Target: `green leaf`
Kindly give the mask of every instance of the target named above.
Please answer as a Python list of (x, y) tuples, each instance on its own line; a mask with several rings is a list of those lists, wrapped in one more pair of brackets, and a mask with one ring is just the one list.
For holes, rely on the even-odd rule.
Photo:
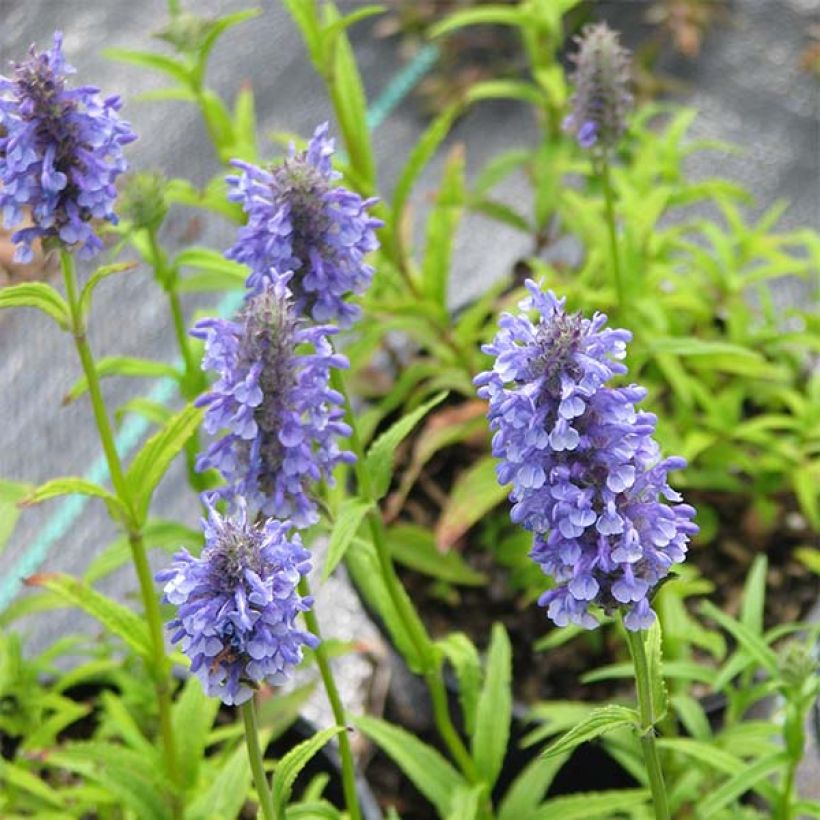
[(105, 58), (125, 63), (162, 72), (176, 80), (180, 84), (187, 87), (191, 87), (191, 73), (189, 68), (181, 61), (158, 53), (120, 48), (107, 48), (102, 50), (102, 54)]
[(754, 634), (761, 635), (763, 631), (763, 615), (765, 602), (766, 584), (766, 577), (768, 566), (767, 555), (759, 554), (755, 558), (752, 566), (748, 573), (744, 586), (740, 618), (740, 622)]
[(323, 59), (321, 43), (321, 33), (315, 0), (282, 0), (301, 32), (312, 62), (317, 71), (321, 72), (323, 67)]
[(322, 577), (325, 581), (343, 558), (358, 530), (364, 518), (373, 507), (373, 503), (355, 498), (349, 498), (343, 502), (337, 514), (329, 541), (326, 560)]
[(820, 530), (820, 471), (816, 460), (796, 467), (792, 473), (792, 486), (802, 511), (811, 524), (814, 530)]
[(321, 50), (327, 52), (331, 52), (336, 43), (336, 39), (342, 31), (346, 30), (360, 21), (381, 13), (385, 11), (385, 7), (380, 5), (368, 5), (360, 8), (351, 13), (328, 24), (321, 32)]
[[(170, 364), (153, 360), (134, 357), (114, 356), (101, 358), (94, 365), (99, 379), (118, 376), (144, 378), (160, 378), (167, 377), (179, 381), (183, 376), (176, 367)], [(72, 387), (62, 400), (63, 406), (71, 403), (88, 391), (88, 379), (83, 375)]]
[(250, 270), (244, 265), (225, 258), (222, 254), (208, 248), (195, 246), (188, 248), (176, 255), (173, 263), (176, 268), (189, 268), (221, 274), (230, 280), (234, 280), (244, 286)]
[(174, 702), (172, 712), (172, 722), (177, 745), (177, 759), (180, 765), (180, 773), (182, 782), (185, 787), (193, 787), (197, 782), (200, 764), (203, 758), (208, 736), (220, 704), (219, 699), (206, 696), (198, 679), (192, 674), (186, 682), (180, 694)]
[(507, 749), (512, 711), (511, 677), (512, 673), (512, 651), (508, 635), (502, 624), (494, 623), (492, 630), (484, 684), (478, 702), (475, 730), (472, 739), (472, 755), (480, 776), (492, 788), (498, 778)]
[(33, 796), (50, 806), (59, 809), (65, 810), (65, 803), (59, 792), (54, 789), (43, 779), (24, 768), (22, 764), (10, 762), (0, 757), (0, 781), (6, 784), (5, 788), (13, 787)]
[(531, 22), (531, 18), (523, 7), (511, 7), (507, 5), (484, 5), (478, 7), (465, 9), (451, 14), (431, 28), (428, 33), (428, 37), (435, 38), (443, 36), (464, 27), (475, 25), (494, 25), (523, 26)]
[(230, 113), (219, 95), (208, 88), (204, 88), (201, 93), (199, 99), (200, 108), (207, 124), (209, 134), (221, 160), (226, 163), (230, 161), (235, 139), (233, 122)]
[(416, 571), (448, 583), (470, 586), (482, 586), (488, 582), (485, 575), (473, 569), (457, 551), (443, 553), (437, 549), (432, 533), (426, 528), (411, 524), (397, 524), (388, 529), (386, 534), (391, 553), (396, 561)]
[(13, 532), (21, 511), (19, 504), (21, 500), (32, 493), (35, 488), (31, 484), (0, 479), (0, 556)]
[(256, 119), (254, 95), (250, 83), (244, 83), (237, 94), (234, 104), (234, 133), (236, 141), (234, 152), (237, 158), (252, 162), (257, 160), (256, 137)]
[(115, 419), (118, 425), (121, 424), (125, 416), (130, 413), (141, 416), (155, 426), (160, 427), (167, 423), (173, 414), (172, 410), (162, 403), (153, 401), (149, 399), (137, 396), (119, 407), (115, 411)]
[(458, 694), (466, 731), (469, 736), (474, 735), (475, 729), (482, 676), (479, 655), (473, 643), (466, 634), (459, 632), (452, 632), (443, 638), (436, 641), (436, 645), (443, 653), (454, 669), (459, 686)]
[(197, 429), (204, 413), (203, 409), (188, 405), (168, 421), (166, 425), (146, 442), (135, 457), (126, 474), (126, 479), (132, 491), (137, 508), (136, 513), (139, 521), (144, 521), (153, 492), (173, 460)]
[(375, 500), (382, 498), (389, 488), (395, 451), (402, 441), (431, 409), (443, 401), (447, 393), (441, 392), (430, 400), (403, 417), (376, 439), (369, 449), (365, 461), (365, 468), (370, 475)]
[[(188, 527), (177, 522), (163, 519), (150, 519), (143, 528), (144, 542), (149, 550), (158, 548), (168, 552), (173, 552), (185, 546), (196, 554), (202, 545), (203, 538), (201, 530)], [(95, 556), (89, 564), (82, 578), (88, 584), (93, 584), (131, 560), (131, 552), (127, 537), (123, 535)]]
[[(410, 669), (418, 674), (422, 672), (423, 662), (402, 617), (397, 612), (383, 579), (379, 561), (373, 546), (370, 542), (355, 537), (352, 547), (346, 552), (346, 565), (356, 588), (367, 603), (381, 617), (390, 633), (394, 643)], [(406, 596), (404, 589), (400, 587), (399, 594)]]
[(201, 81), (204, 76), (204, 70), (210, 53), (221, 35), (231, 28), (243, 22), (259, 16), (263, 10), (259, 8), (251, 8), (223, 15), (211, 23), (210, 29), (204, 38), (200, 47), (198, 56), (197, 77)]
[(329, 740), (345, 730), (344, 727), (335, 726), (317, 732), (310, 738), (294, 747), (277, 763), (273, 780), (273, 799), (276, 810), (283, 815), (293, 786), (299, 773), (315, 754), (323, 748)]
[(48, 752), (44, 763), (70, 770), (98, 783), (113, 794), (141, 820), (165, 820), (171, 816), (163, 795), (170, 791), (170, 785), (151, 764), (140, 753), (114, 744), (90, 741), (68, 743)]
[(496, 474), (496, 459), (491, 456), (487, 456), (480, 459), (458, 476), (451, 490), (449, 497), (436, 526), (435, 537), (438, 549), (445, 551), (452, 547), (468, 530), (507, 498), (510, 489), (503, 485), (499, 485)]
[(70, 314), (68, 306), (61, 296), (54, 288), (47, 284), (39, 282), (28, 282), (10, 286), (0, 289), (0, 309), (6, 308), (27, 307), (38, 309), (52, 317), (63, 330), (69, 330), (71, 325)]
[(104, 627), (117, 636), (132, 650), (143, 657), (150, 657), (152, 650), (146, 625), (143, 619), (126, 607), (91, 588), (79, 580), (61, 573), (38, 573), (25, 579), (24, 584), (50, 590), (68, 602), (78, 607), (101, 623)]
[(471, 103), (487, 100), (498, 99), (511, 99), (537, 106), (543, 106), (546, 98), (539, 88), (531, 83), (519, 80), (500, 79), (479, 82), (470, 87), (465, 94), (465, 99)]
[(671, 695), (670, 701), (675, 712), (688, 733), (695, 741), (708, 741), (712, 733), (708, 718), (701, 704), (693, 697), (687, 694)]
[(593, 820), (600, 817), (610, 818), (621, 812), (628, 812), (646, 806), (650, 797), (649, 792), (641, 789), (602, 791), (554, 798), (548, 801), (527, 816), (527, 820)]
[(531, 731), (523, 738), (521, 744), (523, 748), (527, 748), (568, 729), (585, 720), (593, 710), (594, 706), (588, 702), (568, 701), (542, 701), (535, 704), (531, 709), (527, 717), (528, 722), (535, 722), (543, 724)]
[(394, 227), (397, 231), (401, 228), (403, 210), (418, 177), (448, 133), (455, 119), (463, 109), (463, 105), (458, 104), (449, 107), (436, 117), (416, 142), (411, 151), (407, 162), (403, 168), (394, 189), (392, 208), (392, 218), (396, 223)]
[(532, 760), (516, 778), (508, 789), (499, 807), (498, 820), (520, 820), (531, 817), (552, 783), (558, 772), (569, 759), (570, 753), (565, 753), (547, 758), (539, 757)]
[(705, 819), (714, 815), (722, 808), (730, 802), (741, 796), (778, 770), (789, 764), (789, 754), (783, 750), (774, 754), (746, 764), (743, 771), (732, 777), (718, 788), (713, 790), (704, 800), (699, 803), (699, 816)]
[(463, 146), (456, 145), (450, 153), (446, 161), (441, 184), (427, 222), (425, 251), (422, 266), (422, 292), (444, 311), (447, 307), (447, 290), (453, 245), (460, 220), (463, 212), (464, 198), (464, 174), (465, 160)]
[(714, 620), (734, 637), (744, 650), (774, 677), (778, 675), (778, 661), (775, 653), (760, 636), (751, 631), (748, 627), (727, 615), (709, 601), (703, 601), (700, 606), (701, 613)]
[(186, 808), (186, 820), (213, 820), (213, 818), (233, 818), (238, 817), (247, 797), (251, 781), (251, 773), (247, 750), (243, 742), (230, 755), (227, 760), (218, 767), (215, 775), (198, 794), (193, 803)]
[(31, 506), (59, 496), (77, 494), (101, 498), (114, 516), (123, 519), (127, 514), (125, 509), (117, 497), (97, 484), (80, 477), (60, 477), (49, 481), (37, 487), (18, 503), (23, 507)]
[(361, 716), (354, 718), (355, 726), (378, 745), (398, 766), (401, 770), (423, 795), (435, 806), (440, 815), (446, 816), (454, 795), (460, 787), (467, 785), (462, 777), (440, 753), (403, 729), (371, 716)]
[[(672, 680), (694, 681), (707, 684), (714, 684), (717, 675), (713, 668), (688, 661), (671, 661), (664, 664), (663, 671), (665, 678)], [(609, 679), (626, 679), (634, 677), (634, 665), (630, 662), (626, 662), (604, 666), (582, 675), (580, 679), (583, 684), (587, 684)]]
[[(360, 181), (361, 193), (371, 195), (375, 184), (375, 167), (370, 140), (370, 133), (367, 123), (367, 102), (364, 88), (353, 51), (346, 34), (341, 31), (334, 40), (334, 47), (331, 53), (332, 81), (329, 88), (335, 113), (342, 133), (352, 168)], [(332, 7), (325, 7), (329, 12), (337, 14)]]
[(487, 791), (486, 785), (480, 784), (473, 786), (460, 786), (453, 796), (447, 816), (447, 820), (476, 820), (479, 816), (479, 810)]
[(136, 263), (132, 262), (125, 262), (123, 263), (116, 263), (99, 267), (91, 275), (82, 290), (79, 303), (82, 316), (87, 316), (90, 310), (92, 297), (94, 290), (99, 283), (110, 276), (118, 273), (137, 269)]
[(609, 705), (591, 710), (588, 716), (554, 742), (542, 754), (547, 757), (573, 750), (579, 745), (615, 729), (630, 726), (637, 727), (639, 720), (637, 712), (633, 709), (615, 705)]

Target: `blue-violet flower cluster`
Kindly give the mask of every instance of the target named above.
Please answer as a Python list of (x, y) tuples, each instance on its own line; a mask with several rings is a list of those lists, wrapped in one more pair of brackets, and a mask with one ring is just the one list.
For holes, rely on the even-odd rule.
[(571, 102), (571, 111), (563, 123), (564, 130), (574, 136), (581, 147), (587, 149), (597, 146), (608, 148), (613, 147), (626, 128), (626, 121), (633, 104), (633, 97), (629, 90), (630, 74), (630, 52), (621, 46), (618, 33), (612, 30), (604, 23), (585, 26), (580, 37), (576, 38), (580, 50), (573, 57), (576, 67), (571, 79), (576, 87)]
[(64, 61), (61, 33), (55, 33), (51, 50), (39, 54), (32, 45), (28, 59), (14, 66), (13, 77), (0, 77), (0, 201), (5, 228), (22, 226), (13, 236), (17, 261), (28, 262), (33, 258), (32, 243), (37, 238), (57, 238), (66, 245), (78, 247), (80, 255), (89, 256), (102, 249), (102, 242), (95, 232), (92, 219), (116, 222), (113, 206), (116, 196), (114, 180), (126, 168), (122, 147), (136, 138), (129, 125), (117, 116), (122, 103), (117, 96), (100, 98), (98, 89), (92, 86), (68, 87), (65, 78), (75, 70)]
[(207, 695), (219, 697), (227, 705), (237, 705), (249, 700), (260, 683), (275, 685), (283, 683), (292, 667), (301, 661), (303, 645), (315, 648), (319, 642), (314, 636), (295, 627), (296, 616), (312, 606), (312, 598), (299, 596), (297, 589), (300, 579), (310, 571), (310, 554), (303, 548), (298, 534), (289, 534), (290, 522), (270, 520), (260, 525), (248, 523), (244, 505), (240, 503), (234, 518), (223, 517), (209, 504), (208, 518), (202, 520), (206, 544), (200, 558), (193, 557), (185, 548), (177, 553), (171, 566), (157, 574), (157, 580), (164, 584), (164, 600), (178, 607), (176, 616), (168, 625), (173, 640), (191, 660), (191, 671), (199, 678)]
[[(557, 584), (538, 600), (559, 627), (573, 623), (589, 629), (598, 626), (591, 610), (595, 605), (609, 612), (622, 608), (630, 631), (648, 628), (655, 617), (650, 605), (651, 594), (673, 564), (684, 561), (688, 537), (698, 531), (692, 520), (695, 513), (667, 483), (667, 472), (686, 466), (683, 458), (661, 458), (654, 436), (656, 416), (634, 409), (647, 393), (640, 386), (608, 387), (607, 381), (628, 369), (619, 362), (632, 335), (626, 330), (605, 328), (606, 317), (598, 312), (591, 320), (564, 311), (564, 302), (531, 281), (525, 283), (530, 295), (520, 303), (520, 314), (502, 314), (498, 336), (483, 350), (496, 358), (492, 369), (475, 378), (480, 396), (489, 400), (488, 416), (493, 434), (493, 453), (501, 460), (496, 470), (500, 484), (511, 483), (512, 520), (535, 534), (531, 556)], [(535, 325), (527, 315), (533, 308), (540, 315)]]
[(266, 169), (238, 160), (232, 162), (242, 173), (226, 178), (232, 189), (228, 198), (241, 204), (248, 217), (247, 224), (239, 230), (236, 243), (225, 255), (250, 267), (248, 287), (255, 291), (261, 290), (267, 281), (289, 271), (295, 273), (291, 284), (297, 312), (310, 315), (318, 322), (329, 321), (346, 328), (361, 314), (359, 308), (344, 301), (347, 294), (361, 294), (370, 284), (374, 270), (363, 259), (379, 245), (374, 232), (383, 223), (369, 214), (368, 209), (377, 200), (365, 198), (333, 183), (340, 175), (332, 169), (333, 140), (327, 137), (328, 125), (324, 124), (317, 128), (305, 151), (297, 152), (291, 147), (290, 155), (280, 166)]
[(347, 368), (348, 362), (345, 356), (335, 353), (327, 337), (337, 330), (331, 326), (312, 325), (298, 319), (292, 308), (287, 276), (261, 283), (258, 293), (250, 294), (237, 321), (210, 319), (201, 321), (191, 333), (206, 340), (206, 351), (202, 366), (219, 374), (210, 392), (199, 398), (198, 405), (207, 407), (204, 425), (209, 434), (222, 434), (199, 459), (198, 469), (216, 468), (228, 482), (222, 493), (225, 498), (243, 497), (252, 508), (266, 516), (290, 519), (299, 529), (318, 521), (316, 503), (310, 492), (310, 485), (323, 479), (332, 482), (332, 471), (338, 463), (353, 461), (353, 454), (341, 450), (336, 439), (350, 435), (350, 428), (343, 422), (343, 396), (329, 386), (331, 368)]

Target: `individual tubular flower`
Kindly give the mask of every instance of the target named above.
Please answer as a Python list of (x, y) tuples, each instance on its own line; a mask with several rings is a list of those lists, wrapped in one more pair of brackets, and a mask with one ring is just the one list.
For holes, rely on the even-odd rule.
[(367, 254), (379, 247), (374, 231), (384, 223), (367, 213), (376, 200), (372, 198), (363, 200), (359, 195), (333, 183), (341, 175), (332, 169), (333, 140), (327, 137), (328, 128), (326, 123), (317, 128), (305, 151), (297, 153), (292, 145), (289, 157), (279, 166), (266, 169), (238, 160), (232, 162), (242, 173), (226, 178), (232, 189), (228, 198), (241, 204), (248, 217), (248, 223), (238, 231), (236, 243), (225, 255), (251, 268), (247, 283), (249, 288), (259, 291), (267, 281), (285, 271), (295, 272), (290, 287), (294, 294), (296, 311), (309, 314), (318, 322), (330, 321), (343, 327), (349, 326), (360, 314), (359, 308), (344, 301), (347, 294), (363, 294), (372, 279), (373, 268), (364, 261)]
[[(597, 312), (591, 320), (564, 311), (564, 303), (528, 280), (529, 297), (521, 301), (519, 315), (502, 314), (498, 336), (483, 350), (496, 358), (492, 369), (475, 377), (479, 395), (489, 401), (488, 417), (493, 434), (493, 454), (502, 460), (496, 468), (500, 484), (511, 483), (512, 520), (535, 534), (531, 556), (557, 584), (539, 599), (557, 626), (573, 623), (590, 629), (598, 626), (591, 609), (598, 605), (608, 612), (624, 608), (626, 626), (632, 630), (647, 628), (655, 618), (648, 601), (672, 564), (684, 561), (688, 537), (698, 530), (692, 519), (695, 513), (667, 483), (667, 472), (686, 466), (682, 458), (661, 459), (654, 437), (656, 416), (634, 409), (647, 392), (639, 386), (609, 387), (606, 382), (627, 370), (621, 363), (630, 332), (604, 328), (606, 317)], [(527, 314), (534, 308), (540, 316), (534, 325)]]
[(248, 700), (260, 683), (279, 685), (285, 681), (291, 668), (302, 660), (302, 646), (315, 647), (319, 642), (313, 635), (295, 627), (296, 615), (312, 607), (312, 598), (300, 596), (297, 591), (298, 582), (310, 571), (310, 553), (303, 548), (298, 533), (289, 534), (291, 523), (271, 519), (257, 525), (248, 522), (245, 507), (240, 501), (235, 517), (222, 517), (211, 505), (212, 499), (204, 498), (209, 514), (202, 522), (206, 544), (199, 559), (183, 548), (175, 556), (171, 567), (158, 573), (155, 579), (164, 585), (164, 601), (177, 606), (177, 615), (168, 625), (172, 639), (191, 660), (191, 671), (199, 678), (207, 695), (218, 697), (227, 705), (238, 705)]
[(28, 59), (14, 66), (13, 77), (0, 77), (0, 201), (5, 228), (22, 226), (12, 237), (17, 246), (15, 257), (16, 261), (27, 262), (33, 258), (32, 243), (36, 238), (57, 238), (67, 246), (76, 246), (81, 256), (91, 256), (103, 247), (91, 220), (117, 221), (112, 207), (116, 197), (115, 178), (126, 168), (122, 147), (136, 138), (129, 125), (117, 116), (121, 103), (117, 96), (100, 98), (98, 89), (92, 86), (68, 87), (65, 78), (75, 70), (65, 62), (62, 50), (62, 34), (55, 33), (51, 50), (39, 54), (32, 45)]
[(216, 468), (226, 480), (225, 497), (243, 496), (253, 508), (268, 516), (291, 519), (297, 527), (305, 527), (318, 520), (316, 504), (309, 489), (322, 478), (332, 484), (332, 471), (338, 463), (353, 461), (353, 455), (340, 449), (337, 438), (350, 436), (350, 428), (343, 421), (343, 396), (329, 386), (330, 368), (347, 368), (348, 362), (345, 356), (335, 353), (327, 337), (337, 331), (334, 327), (309, 325), (295, 316), (287, 286), (287, 275), (276, 280), (263, 282), (259, 292), (250, 295), (237, 321), (210, 319), (199, 322), (191, 334), (205, 340), (206, 348), (202, 366), (219, 374), (210, 392), (199, 398), (198, 405), (207, 407), (204, 425), (209, 434), (223, 433), (198, 460), (198, 469)]
[(633, 98), (629, 90), (630, 72), (630, 52), (621, 46), (618, 33), (612, 30), (604, 23), (586, 25), (577, 41), (580, 50), (573, 56), (576, 68), (571, 78), (575, 86), (575, 92), (571, 100), (571, 111), (564, 121), (564, 130), (575, 137), (581, 147), (587, 149), (597, 145), (606, 148), (613, 147), (626, 128), (626, 120), (633, 104)]

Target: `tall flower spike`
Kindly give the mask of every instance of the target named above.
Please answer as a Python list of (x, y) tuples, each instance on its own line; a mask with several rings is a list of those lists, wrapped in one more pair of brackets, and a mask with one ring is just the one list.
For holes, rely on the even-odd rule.
[(226, 178), (232, 189), (228, 198), (240, 203), (248, 217), (247, 225), (238, 230), (237, 241), (225, 256), (250, 267), (248, 287), (255, 291), (262, 289), (265, 282), (285, 271), (295, 272), (291, 284), (297, 312), (310, 314), (318, 322), (329, 321), (345, 328), (360, 316), (359, 308), (344, 301), (347, 294), (363, 294), (372, 280), (373, 270), (363, 259), (379, 246), (374, 230), (384, 223), (368, 214), (368, 208), (376, 202), (374, 198), (364, 200), (357, 194), (334, 184), (340, 175), (332, 169), (333, 140), (327, 137), (328, 127), (326, 123), (317, 128), (305, 151), (298, 152), (291, 146), (290, 155), (280, 166), (266, 169), (238, 160), (232, 162), (242, 173)]
[(573, 58), (576, 68), (571, 78), (575, 86), (575, 92), (571, 100), (571, 112), (564, 121), (564, 130), (574, 136), (582, 148), (589, 149), (597, 145), (606, 149), (613, 147), (626, 128), (626, 120), (633, 104), (633, 97), (629, 90), (631, 60), (629, 51), (621, 46), (618, 33), (612, 30), (604, 22), (585, 26), (580, 37), (575, 39), (580, 48)]
[(238, 320), (203, 319), (191, 333), (207, 342), (202, 368), (216, 371), (219, 379), (197, 403), (208, 408), (203, 425), (210, 434), (223, 433), (199, 459), (198, 469), (216, 468), (226, 480), (225, 497), (241, 496), (264, 515), (290, 519), (299, 528), (315, 523), (319, 515), (309, 487), (323, 478), (332, 483), (332, 471), (339, 462), (352, 462), (354, 455), (339, 449), (338, 438), (350, 436), (350, 429), (343, 421), (343, 396), (328, 386), (331, 368), (348, 368), (347, 358), (334, 352), (327, 337), (337, 331), (332, 326), (315, 326), (299, 320), (292, 309), (287, 274), (274, 281), (265, 281), (258, 293), (250, 295)]
[[(649, 598), (672, 564), (684, 561), (688, 538), (699, 529), (692, 521), (695, 511), (667, 483), (667, 472), (686, 466), (682, 458), (661, 459), (654, 437), (656, 416), (635, 410), (634, 404), (644, 398), (647, 391), (636, 385), (614, 388), (605, 385), (615, 375), (627, 372), (622, 360), (630, 332), (605, 328), (606, 317), (597, 312), (591, 320), (564, 311), (564, 303), (528, 280), (529, 297), (521, 301), (519, 315), (502, 314), (497, 338), (483, 349), (495, 358), (494, 368), (475, 377), (479, 395), (489, 400), (488, 416), (493, 434), (493, 453), (501, 460), (496, 470), (501, 484), (511, 483), (512, 520), (535, 534), (532, 557), (557, 584), (539, 600), (557, 626), (573, 623), (590, 629), (598, 626), (591, 609), (597, 605), (609, 613), (622, 607), (629, 630), (646, 629), (654, 620)], [(527, 314), (533, 308), (540, 316), (534, 325)]]
[(55, 33), (51, 50), (39, 54), (32, 45), (28, 59), (14, 66), (13, 77), (0, 77), (0, 201), (5, 228), (24, 226), (13, 235), (16, 261), (27, 262), (33, 258), (32, 243), (36, 238), (57, 238), (67, 246), (76, 246), (82, 256), (90, 256), (103, 248), (93, 226), (92, 220), (116, 221), (113, 206), (116, 196), (114, 180), (126, 168), (122, 147), (135, 139), (128, 123), (119, 119), (120, 99), (114, 96), (101, 99), (97, 88), (91, 86), (67, 87), (66, 77), (75, 71), (66, 63), (62, 51), (62, 34)]
[(185, 548), (176, 554), (171, 567), (157, 574), (156, 580), (164, 584), (164, 601), (177, 606), (177, 616), (168, 624), (172, 639), (191, 660), (191, 671), (199, 678), (207, 695), (218, 697), (227, 705), (238, 705), (248, 700), (261, 682), (277, 686), (287, 679), (290, 669), (302, 660), (302, 646), (316, 647), (319, 641), (311, 634), (295, 627), (296, 616), (312, 606), (312, 598), (300, 596), (297, 591), (298, 582), (310, 571), (310, 553), (303, 548), (298, 533), (289, 536), (290, 523), (270, 520), (258, 525), (248, 523), (245, 509), (241, 502), (235, 518), (223, 517), (213, 509), (210, 499), (204, 497), (209, 517), (202, 521), (206, 544), (200, 558), (193, 557)]

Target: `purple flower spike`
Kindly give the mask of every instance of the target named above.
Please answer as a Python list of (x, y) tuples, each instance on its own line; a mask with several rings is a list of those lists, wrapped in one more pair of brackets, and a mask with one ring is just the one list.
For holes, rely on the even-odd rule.
[(115, 179), (126, 168), (122, 147), (136, 138), (129, 125), (117, 116), (121, 103), (117, 96), (101, 99), (97, 88), (89, 86), (67, 88), (66, 77), (75, 71), (66, 63), (62, 51), (62, 35), (57, 32), (50, 52), (38, 53), (32, 45), (28, 59), (14, 66), (13, 78), (0, 77), (0, 204), (6, 229), (22, 226), (12, 237), (17, 246), (15, 260), (28, 263), (33, 258), (32, 243), (35, 239), (57, 238), (67, 246), (76, 246), (81, 256), (91, 256), (104, 246), (93, 229), (93, 220), (118, 221), (112, 209), (116, 196)]
[[(529, 292), (518, 315), (502, 314), (498, 336), (483, 350), (496, 358), (493, 369), (475, 377), (479, 395), (489, 401), (488, 419), (494, 432), (493, 453), (501, 460), (496, 470), (501, 484), (511, 483), (512, 520), (535, 534), (532, 557), (557, 584), (538, 600), (559, 627), (572, 623), (591, 629), (599, 624), (591, 612), (596, 605), (609, 612), (622, 608), (627, 629), (646, 629), (655, 618), (649, 602), (654, 590), (675, 563), (683, 562), (689, 537), (699, 530), (692, 520), (696, 512), (667, 484), (667, 472), (686, 466), (682, 458), (661, 459), (654, 436), (656, 419), (652, 414), (636, 411), (635, 406), (647, 393), (639, 386), (607, 387), (612, 376), (627, 373), (622, 363), (630, 332), (605, 328), (606, 317), (597, 312), (591, 320), (564, 311), (564, 301), (542, 291), (531, 279), (525, 284)], [(540, 316), (534, 325), (527, 314), (533, 308)]]
[(247, 225), (238, 231), (236, 244), (225, 254), (229, 258), (246, 265), (252, 270), (246, 284), (254, 291), (260, 291), (265, 283), (285, 271), (295, 272), (291, 284), (297, 312), (310, 314), (317, 322), (329, 321), (342, 327), (349, 327), (360, 315), (359, 308), (344, 301), (347, 294), (363, 294), (372, 280), (373, 268), (364, 262), (365, 256), (379, 246), (374, 230), (384, 224), (367, 212), (377, 199), (364, 200), (357, 194), (333, 184), (341, 175), (333, 170), (331, 162), (335, 147), (326, 123), (317, 128), (305, 151), (297, 153), (292, 145), (289, 158), (277, 167), (266, 169), (238, 160), (232, 162), (242, 173), (226, 178), (232, 189), (228, 198), (241, 204), (248, 217)]
[(267, 280), (258, 293), (250, 295), (238, 320), (207, 319), (198, 323), (191, 334), (206, 341), (203, 368), (217, 371), (218, 377), (210, 392), (199, 398), (198, 405), (207, 407), (204, 425), (209, 434), (222, 434), (198, 460), (198, 469), (216, 468), (228, 483), (222, 492), (224, 497), (242, 496), (252, 508), (266, 516), (291, 519), (299, 529), (318, 521), (317, 505), (310, 492), (311, 485), (323, 479), (332, 484), (332, 473), (337, 463), (354, 461), (353, 454), (339, 449), (338, 438), (350, 436), (350, 428), (344, 422), (343, 397), (329, 386), (331, 368), (348, 368), (347, 358), (335, 353), (327, 337), (337, 331), (334, 327), (309, 325), (295, 316), (287, 287), (288, 274), (272, 282)]
[(620, 44), (619, 35), (604, 23), (585, 25), (580, 37), (575, 38), (579, 48), (573, 57), (576, 67), (571, 79), (576, 87), (571, 102), (571, 112), (565, 119), (563, 125), (564, 131), (574, 136), (580, 146), (587, 150), (599, 145), (605, 149), (614, 146), (625, 130), (627, 117), (633, 106), (633, 97), (629, 90), (631, 53)]
[(164, 601), (177, 606), (177, 615), (168, 625), (172, 639), (191, 660), (191, 670), (200, 680), (206, 693), (230, 705), (238, 705), (250, 699), (260, 683), (279, 685), (285, 682), (291, 669), (302, 660), (302, 646), (317, 647), (318, 641), (313, 635), (295, 627), (296, 616), (312, 607), (312, 598), (300, 596), (297, 591), (298, 582), (310, 571), (310, 553), (303, 548), (298, 534), (289, 535), (290, 523), (270, 520), (260, 525), (248, 524), (245, 506), (240, 500), (236, 517), (224, 518), (210, 506), (212, 499), (204, 498), (209, 514), (202, 522), (205, 538), (205, 546), (201, 558), (194, 558), (185, 548), (176, 554), (171, 567), (157, 574), (156, 580), (164, 585)]

